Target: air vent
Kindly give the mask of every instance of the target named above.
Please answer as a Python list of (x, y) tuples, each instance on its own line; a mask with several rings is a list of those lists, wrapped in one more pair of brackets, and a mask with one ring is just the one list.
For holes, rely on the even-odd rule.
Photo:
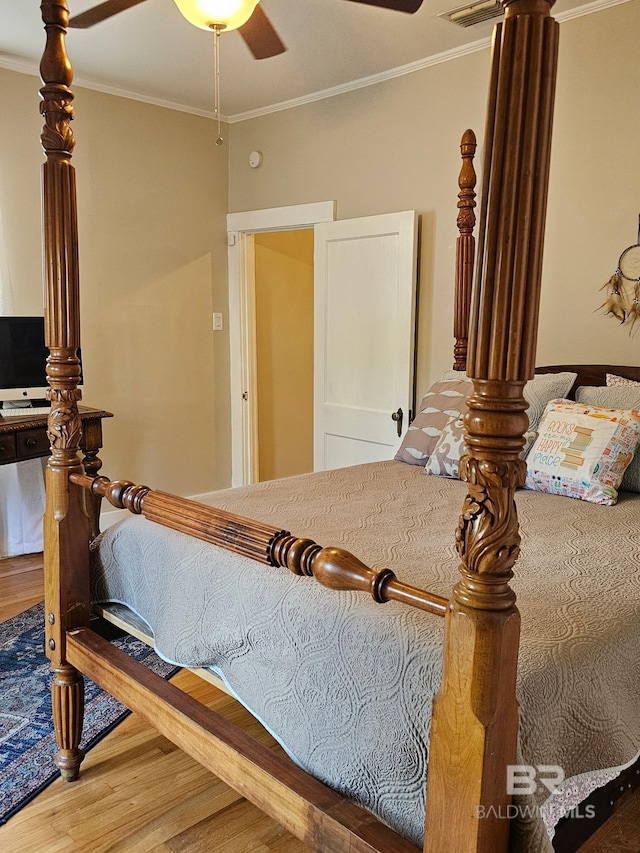
[(500, 0), (486, 0), (486, 2), (481, 2), (459, 7), (453, 10), (439, 14), (438, 17), (444, 18), (452, 23), (462, 27), (467, 27), (501, 16), (504, 11)]

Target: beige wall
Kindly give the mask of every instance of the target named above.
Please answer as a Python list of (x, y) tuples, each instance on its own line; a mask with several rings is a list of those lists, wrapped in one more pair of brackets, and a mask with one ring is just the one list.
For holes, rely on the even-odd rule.
[[(459, 137), (468, 125), (483, 135), (489, 58), (487, 50), (371, 87), (231, 126), (230, 210), (235, 211), (335, 198), (340, 218), (413, 208), (422, 213), (422, 242), (417, 381), (419, 395), (451, 361), (452, 300)], [(640, 136), (640, 114), (634, 107), (640, 82), (640, 62), (635, 43), (640, 27), (640, 2), (635, 1), (562, 24), (558, 83), (538, 359), (539, 363), (569, 360), (638, 363), (640, 336), (630, 340), (626, 331), (595, 311), (604, 299), (598, 289), (613, 273), (621, 250), (636, 240), (640, 193), (637, 141)], [(258, 171), (248, 168), (247, 157), (252, 148), (263, 151), (264, 163)]]
[[(227, 312), (225, 212), (335, 199), (340, 218), (415, 208), (422, 213), (417, 393), (450, 364), (459, 136), (468, 125), (483, 133), (489, 54), (486, 50), (368, 88), (232, 125), (224, 147), (214, 146), (215, 124), (205, 119), (78, 88), (74, 128), (78, 143), (74, 161), (78, 171), (84, 360), (87, 380), (86, 402), (111, 409), (117, 416), (106, 425), (105, 472), (187, 495), (207, 491), (230, 483), (230, 436), (228, 333), (211, 331), (211, 311)], [(638, 363), (640, 335), (630, 339), (625, 329), (596, 312), (604, 297), (598, 290), (614, 271), (620, 251), (636, 241), (640, 193), (637, 146), (640, 135), (640, 113), (635, 108), (640, 79), (636, 35), (640, 30), (640, 4), (637, 0), (562, 24), (538, 362), (570, 360)], [(15, 312), (30, 313), (41, 309), (41, 284), (38, 79), (0, 68), (0, 193)], [(253, 171), (246, 161), (251, 149), (263, 151), (264, 165)]]
[(538, 352), (546, 362), (572, 356), (579, 362), (640, 364), (640, 335), (630, 338), (626, 329), (596, 310), (606, 296), (597, 290), (614, 274), (621, 251), (637, 241), (640, 206), (640, 161), (638, 156), (640, 133), (640, 112), (633, 107), (640, 84), (640, 56), (637, 49), (637, 35), (640, 31), (640, 2), (635, 1), (564, 24), (561, 29), (560, 70), (557, 93), (545, 254), (544, 279)]
[(38, 80), (34, 77), (18, 74), (0, 69), (0, 201), (0, 211), (9, 277), (8, 287), (4, 287), (0, 304), (6, 312), (25, 315), (42, 313), (42, 254), (40, 246), (41, 225), (40, 208), (40, 165), (43, 159), (40, 138), (42, 122), (39, 112)]
[[(228, 191), (228, 148), (216, 148), (213, 121), (79, 88), (76, 92), (74, 131), (78, 145), (73, 159), (77, 172), (85, 403), (111, 410), (116, 417), (105, 424), (104, 472), (182, 494), (201, 493), (230, 482), (229, 443), (228, 334), (212, 331), (212, 310), (226, 312), (226, 219)], [(4, 218), (15, 313), (42, 312), (39, 175), (42, 154), (39, 146), (38, 79), (0, 69), (2, 156), (0, 160), (0, 202)]]
[[(426, 384), (425, 369), (437, 362), (437, 348), (448, 347), (453, 320), (451, 302), (456, 232), (455, 221), (460, 136), (467, 126), (479, 127), (484, 121), (485, 102), (475, 94), (464, 94), (452, 99), (451, 93), (463, 93), (466, 75), (486, 80), (487, 53), (478, 53), (461, 60), (305, 106), (231, 125), (231, 161), (230, 202), (232, 211), (336, 199), (338, 219), (416, 208), (422, 216), (417, 385)], [(246, 157), (252, 149), (261, 150), (265, 159), (259, 170), (250, 170)], [(448, 351), (441, 353), (439, 370), (450, 367)], [(432, 323), (435, 300), (439, 314), (439, 323)], [(486, 91), (485, 81), (477, 89)]]
[(291, 231), (259, 233), (254, 236), (255, 276), (256, 341), (258, 397), (259, 476), (261, 481), (313, 471), (313, 381), (314, 239), (313, 229)]

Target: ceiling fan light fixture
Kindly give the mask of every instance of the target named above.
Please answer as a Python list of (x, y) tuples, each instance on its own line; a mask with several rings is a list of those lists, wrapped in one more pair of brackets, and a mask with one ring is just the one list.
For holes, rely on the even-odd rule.
[(190, 23), (199, 28), (206, 30), (216, 28), (228, 30), (237, 29), (247, 22), (258, 4), (259, 0), (174, 0), (181, 13)]

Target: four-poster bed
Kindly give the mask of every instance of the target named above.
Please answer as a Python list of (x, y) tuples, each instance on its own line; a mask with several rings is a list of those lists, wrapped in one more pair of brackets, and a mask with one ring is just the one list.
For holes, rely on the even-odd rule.
[[(539, 718), (555, 706), (541, 701), (537, 716), (529, 712), (540, 692), (540, 674), (561, 638), (544, 612), (565, 614), (575, 581), (576, 543), (572, 539), (567, 570), (552, 559), (565, 527), (586, 532), (610, 509), (551, 495), (515, 491), (525, 483), (524, 437), (529, 425), (527, 388), (533, 377), (557, 49), (557, 29), (548, 0), (510, 0), (495, 39), (490, 85), (476, 287), (471, 298), (473, 206), (472, 135), (463, 138), (458, 256), (455, 367), (473, 380), (465, 422), (468, 453), (459, 463), (463, 480), (427, 477), (420, 467), (391, 461), (219, 493), (211, 507), (130, 483), (87, 474), (78, 455), (79, 301), (70, 68), (63, 43), (68, 13), (65, 0), (42, 0), (47, 42), (42, 64), (44, 236), (51, 455), (48, 467), (45, 530), (46, 646), (54, 674), (52, 697), (59, 752), (56, 764), (70, 781), (79, 773), (84, 673), (148, 719), (164, 734), (317, 851), (416, 851), (425, 827), (424, 792), (428, 748), (425, 852), (503, 851), (509, 844), (511, 798), (506, 768), (518, 764), (550, 765), (543, 752), (551, 747)], [(281, 707), (282, 741), (298, 763), (279, 758), (188, 697), (121, 654), (89, 627), (91, 599), (122, 600), (151, 623), (162, 651), (188, 665), (215, 667), (269, 727), (273, 706)], [(575, 747), (562, 754), (574, 774), (621, 764), (632, 758), (633, 726), (625, 716), (611, 752), (601, 747), (611, 731), (603, 725), (592, 740), (603, 753), (599, 763), (581, 765)], [(526, 520), (522, 533), (531, 554), (517, 592), (528, 607), (521, 658), (531, 665), (517, 681), (520, 617), (510, 583), (521, 542), (516, 505)], [(92, 543), (95, 502), (102, 497), (136, 515)], [(255, 701), (242, 694), (261, 669), (281, 680), (304, 679), (290, 704), (262, 681)], [(511, 844), (546, 850), (539, 819), (514, 828)], [(634, 495), (615, 506), (622, 529), (630, 530), (640, 502)], [(634, 584), (637, 543), (630, 532), (621, 584)], [(559, 682), (565, 709), (600, 698), (597, 689), (577, 695)], [(255, 589), (263, 622), (243, 622), (250, 590)], [(359, 734), (365, 748), (342, 765), (337, 754)], [(315, 769), (317, 721), (327, 724), (323, 762)], [(610, 597), (610, 621), (632, 616), (625, 601)], [(576, 632), (593, 608), (586, 592), (569, 633)], [(203, 637), (204, 614), (218, 602), (211, 621), (224, 639)], [(399, 706), (385, 706), (384, 681), (398, 685)], [(550, 530), (548, 539), (536, 545), (532, 532), (537, 515)], [(191, 593), (201, 579), (200, 600), (171, 594), (171, 583)], [(177, 641), (163, 635), (165, 618), (178, 623)], [(185, 626), (192, 616), (196, 638), (185, 652)], [(323, 675), (333, 702), (319, 705)], [(283, 625), (283, 635), (269, 634), (264, 621)], [(451, 589), (457, 551), (461, 563), (458, 583)], [(628, 646), (621, 665), (640, 658)], [(149, 577), (151, 565), (166, 566), (165, 574)], [(612, 554), (615, 529), (601, 547)], [(359, 658), (366, 663), (356, 678), (351, 670)], [(537, 643), (535, 629), (548, 632), (545, 643)], [(573, 503), (564, 516), (557, 508), (561, 501)], [(352, 712), (331, 720), (329, 709)], [(291, 728), (302, 736), (295, 745), (289, 740)], [(288, 657), (291, 670), (273, 668)], [(534, 569), (549, 559), (545, 576)], [(604, 670), (616, 670), (608, 654)], [(556, 605), (547, 598), (560, 589)], [(604, 719), (611, 709), (597, 705)], [(630, 379), (639, 373), (620, 369)]]

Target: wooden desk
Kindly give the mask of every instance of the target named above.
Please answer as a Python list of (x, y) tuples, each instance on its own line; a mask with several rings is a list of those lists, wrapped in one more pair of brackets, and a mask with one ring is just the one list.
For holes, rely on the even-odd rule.
[[(47, 413), (42, 414), (18, 416), (4, 418), (0, 417), (0, 465), (35, 458), (49, 456), (50, 444), (47, 434)], [(102, 445), (102, 419), (113, 416), (110, 412), (86, 407), (79, 407), (83, 433), (80, 445), (87, 464), (97, 459), (97, 454)], [(90, 474), (97, 473), (100, 466)]]
[[(47, 433), (47, 413), (39, 414), (0, 418), (0, 465), (48, 456), (50, 452), (50, 443)], [(82, 423), (82, 437), (80, 443), (85, 471), (89, 476), (96, 477), (102, 465), (97, 453), (102, 448), (102, 418), (114, 417), (111, 412), (80, 406), (79, 412)], [(100, 501), (87, 493), (87, 510), (91, 520), (92, 536), (97, 535), (99, 517)]]

